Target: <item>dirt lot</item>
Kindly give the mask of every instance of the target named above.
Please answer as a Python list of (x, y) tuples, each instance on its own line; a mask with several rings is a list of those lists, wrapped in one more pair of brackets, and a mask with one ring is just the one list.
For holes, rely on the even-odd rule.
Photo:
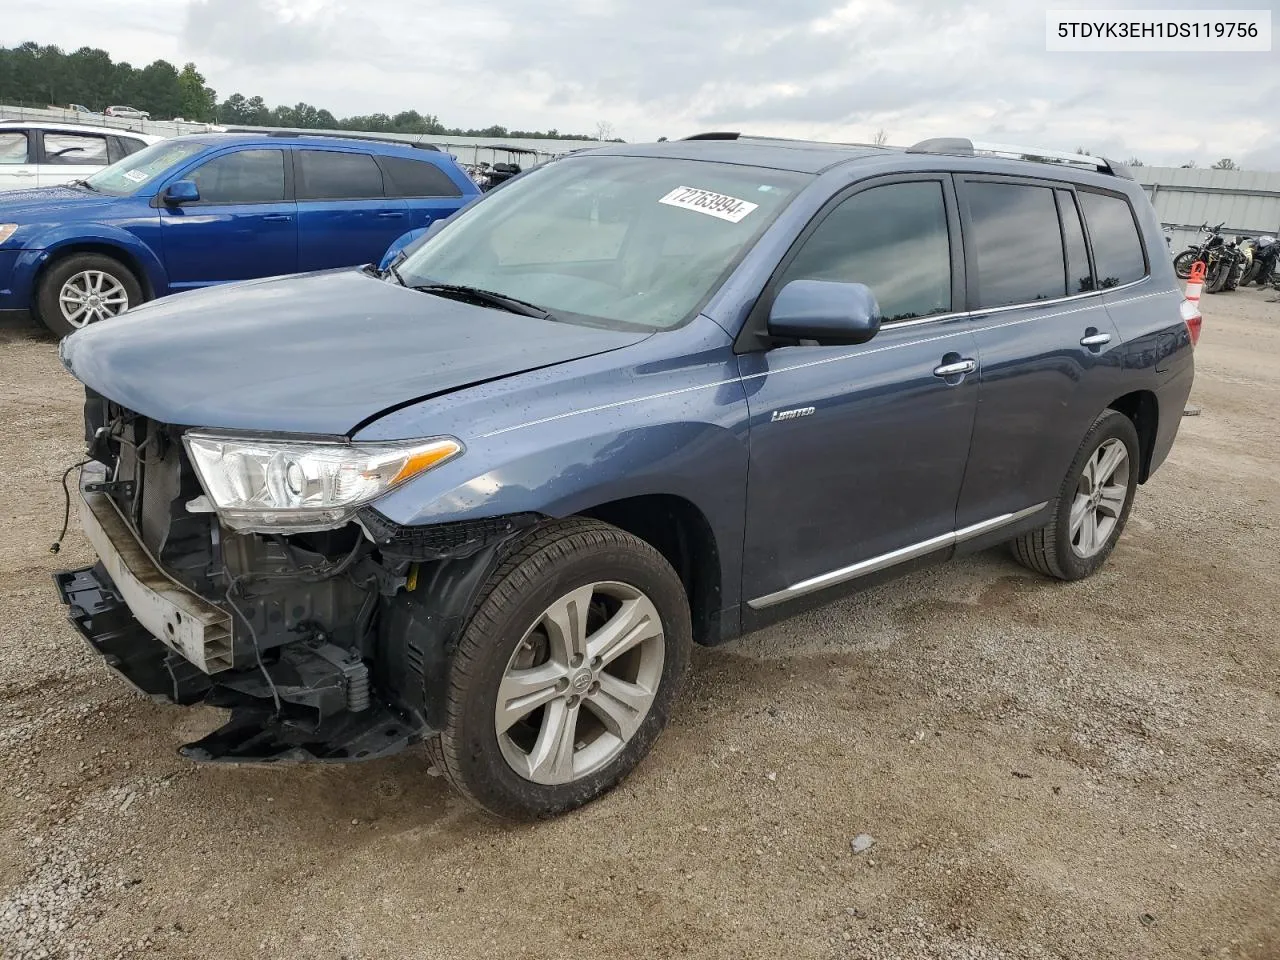
[[(0, 946), (4, 958), (154, 956), (181, 958), (669, 957), (908, 958), (1280, 958), (1280, 372), (1280, 306), (1259, 291), (1208, 298), (1194, 400), (1204, 415), (1186, 419), (1170, 462), (1140, 494), (1129, 530), (1107, 568), (1092, 581), (1068, 586), (1037, 579), (995, 552), (922, 573), (720, 649), (698, 651), (682, 708), (653, 754), (613, 796), (561, 821), (527, 828), (494, 824), (453, 796), (419, 753), (353, 768), (199, 768), (177, 757), (176, 746), (218, 724), (215, 711), (156, 706), (132, 693), (82, 649), (53, 594), (50, 571), (91, 562), (85, 541), (74, 533), (59, 557), (47, 552), (62, 517), (58, 475), (80, 452), (78, 388), (59, 368), (52, 343), (21, 331), (0, 331), (0, 474), (4, 479), (0, 573)], [(875, 839), (864, 853), (850, 848), (859, 833)]]

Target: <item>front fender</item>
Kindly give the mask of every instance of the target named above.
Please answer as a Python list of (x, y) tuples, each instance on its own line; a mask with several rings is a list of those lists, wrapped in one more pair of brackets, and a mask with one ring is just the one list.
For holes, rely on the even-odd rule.
[(28, 238), (14, 265), (13, 284), (15, 291), (22, 290), (32, 299), (36, 278), (45, 265), (57, 257), (79, 248), (96, 250), (115, 255), (141, 273), (140, 279), (151, 296), (162, 296), (168, 293), (168, 276), (163, 264), (152, 248), (132, 233), (115, 225), (73, 223), (51, 226)]

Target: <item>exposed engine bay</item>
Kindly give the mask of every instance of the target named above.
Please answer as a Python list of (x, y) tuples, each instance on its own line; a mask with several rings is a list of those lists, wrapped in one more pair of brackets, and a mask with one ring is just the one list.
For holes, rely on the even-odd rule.
[(540, 519), (531, 514), (419, 527), (399, 527), (369, 506), (337, 529), (292, 534), (239, 532), (219, 522), (181, 441), (184, 428), (159, 423), (121, 407), (89, 390), (85, 408), (88, 454), (80, 479), (82, 525), (102, 560), (94, 566), (55, 575), (71, 620), (92, 648), (139, 690), (156, 699), (181, 704), (203, 703), (232, 710), (227, 724), (181, 751), (195, 760), (245, 762), (364, 760), (397, 752), (435, 728), (450, 650), (503, 543)]

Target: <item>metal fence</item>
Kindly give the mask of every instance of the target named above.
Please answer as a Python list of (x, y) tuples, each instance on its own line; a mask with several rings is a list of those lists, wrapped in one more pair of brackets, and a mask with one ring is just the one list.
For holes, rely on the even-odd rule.
[(1140, 167), (1133, 170), (1135, 177), (1144, 187), (1162, 223), (1172, 234), (1172, 245), (1175, 253), (1199, 238), (1201, 224), (1215, 225), (1223, 221), (1223, 235), (1257, 236), (1267, 234), (1280, 236), (1280, 173), (1151, 167)]
[[(370, 137), (401, 142), (429, 142), (456, 156), (461, 163), (500, 162), (510, 159), (505, 148), (512, 147), (532, 151), (535, 156), (525, 156), (518, 159), (522, 167), (585, 147), (600, 146), (598, 141), (552, 139), (496, 138), (388, 133), (368, 133)], [(55, 121), (104, 126), (163, 137), (217, 131), (226, 128), (205, 123), (123, 119), (54, 108), (42, 109), (0, 104), (0, 119)], [(270, 132), (279, 128), (234, 125), (236, 130)], [(329, 133), (351, 136), (355, 131), (317, 130), (306, 131), (317, 136)]]

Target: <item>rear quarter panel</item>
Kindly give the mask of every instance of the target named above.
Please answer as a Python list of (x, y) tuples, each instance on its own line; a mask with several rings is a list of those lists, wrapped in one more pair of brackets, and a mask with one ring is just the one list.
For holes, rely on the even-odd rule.
[(1147, 280), (1130, 288), (1105, 295), (1104, 300), (1124, 342), (1123, 365), (1126, 391), (1148, 390), (1156, 396), (1158, 413), (1157, 429), (1148, 470), (1153, 473), (1167, 456), (1177, 434), (1183, 409), (1190, 392), (1194, 376), (1193, 349), (1189, 331), (1180, 313), (1185, 291), (1174, 273), (1158, 218), (1140, 186), (1132, 183), (1127, 191), (1138, 219), (1149, 262), (1150, 274)]

